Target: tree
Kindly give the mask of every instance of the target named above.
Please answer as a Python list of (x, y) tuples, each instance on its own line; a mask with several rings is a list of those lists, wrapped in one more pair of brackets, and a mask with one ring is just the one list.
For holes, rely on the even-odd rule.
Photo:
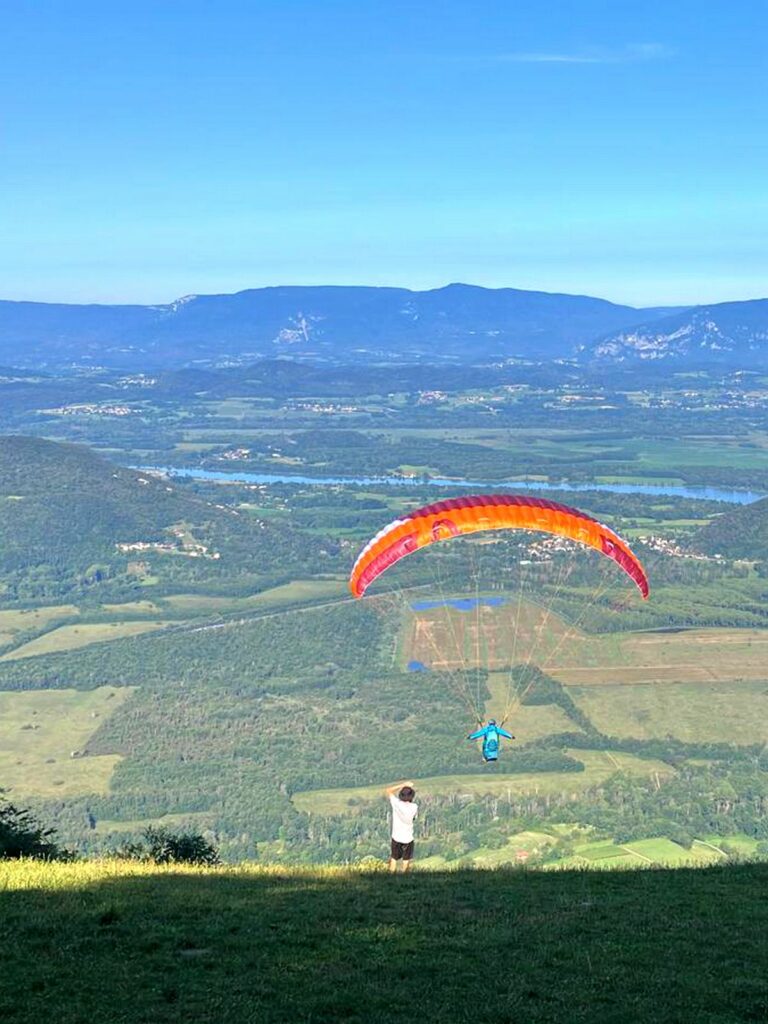
[(43, 827), (34, 817), (30, 811), (18, 808), (0, 797), (0, 858), (18, 858), (25, 857), (49, 859), (64, 859), (68, 856), (53, 839), (55, 830)]

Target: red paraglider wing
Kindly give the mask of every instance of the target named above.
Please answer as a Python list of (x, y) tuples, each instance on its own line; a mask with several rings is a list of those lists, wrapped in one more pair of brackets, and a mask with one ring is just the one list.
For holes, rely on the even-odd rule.
[(645, 600), (649, 594), (649, 582), (642, 565), (626, 543), (614, 532), (583, 512), (555, 502), (531, 497), (510, 495), (476, 495), (442, 501), (425, 506), (395, 520), (378, 533), (366, 546), (357, 558), (350, 577), (350, 589), (355, 597), (362, 597), (372, 582), (395, 562), (421, 548), (446, 539), (485, 530), (516, 529), (539, 531), (565, 537), (593, 548), (615, 561), (636, 584)]

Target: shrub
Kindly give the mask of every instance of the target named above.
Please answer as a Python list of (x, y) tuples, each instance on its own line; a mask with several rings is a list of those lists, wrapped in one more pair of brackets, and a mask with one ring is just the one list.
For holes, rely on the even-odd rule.
[(18, 808), (0, 797), (0, 858), (18, 858), (25, 857), (51, 859), (67, 859), (71, 855), (61, 849), (54, 840), (55, 833), (53, 829), (43, 827), (34, 817), (30, 811)]
[(188, 832), (174, 833), (167, 829), (148, 827), (142, 834), (143, 842), (128, 844), (118, 851), (118, 856), (130, 859), (149, 861), (159, 864), (176, 863), (185, 863), (209, 866), (214, 866), (220, 863), (217, 849), (200, 834)]

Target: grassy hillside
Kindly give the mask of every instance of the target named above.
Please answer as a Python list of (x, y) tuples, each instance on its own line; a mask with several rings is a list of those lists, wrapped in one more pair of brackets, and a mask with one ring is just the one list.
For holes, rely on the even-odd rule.
[[(420, 799), (455, 794), (464, 800), (473, 795), (494, 794), (505, 797), (511, 794), (574, 794), (599, 785), (619, 771), (631, 776), (646, 777), (655, 775), (664, 777), (672, 773), (670, 766), (661, 761), (608, 751), (570, 751), (584, 766), (584, 772), (560, 772), (556, 771), (506, 774), (473, 775), (447, 774), (415, 780)], [(329, 815), (349, 813), (365, 801), (381, 802), (381, 785), (322, 790), (316, 789), (295, 793), (292, 798), (295, 806), (303, 812)]]
[(704, 1022), (711, 1024), (765, 1020), (768, 1013), (768, 867), (762, 866), (622, 872), (461, 871), (397, 877), (344, 869), (298, 870), (249, 867), (215, 870), (160, 868), (114, 862), (57, 865), (0, 862), (0, 963), (0, 1017), (11, 1024), (40, 1020), (55, 1024), (164, 1024), (192, 1020), (231, 1024), (283, 1024), (287, 1022), (398, 1024), (404, 1020), (578, 1024)]
[(92, 736), (132, 693), (130, 688), (105, 687), (88, 691), (62, 690), (10, 693), (0, 691), (0, 776), (3, 788), (11, 793), (21, 791), (27, 796), (67, 798), (85, 793), (107, 793), (112, 772), (121, 758), (115, 754), (89, 755), (87, 744)]
[(12, 436), (0, 439), (0, 602), (51, 603), (51, 599), (93, 603), (140, 598), (147, 594), (178, 593), (199, 586), (236, 593), (291, 579), (291, 567), (301, 567), (296, 576), (331, 570), (329, 554), (315, 538), (298, 536), (288, 525), (273, 526), (222, 503), (207, 501), (163, 479), (115, 465), (81, 445), (62, 444), (35, 438)]
[(52, 555), (76, 564), (113, 554), (116, 541), (158, 541), (163, 539), (163, 529), (176, 522), (216, 517), (216, 512), (155, 478), (116, 466), (82, 446), (64, 445), (29, 437), (0, 437), (0, 527), (3, 537), (2, 568), (53, 561)]

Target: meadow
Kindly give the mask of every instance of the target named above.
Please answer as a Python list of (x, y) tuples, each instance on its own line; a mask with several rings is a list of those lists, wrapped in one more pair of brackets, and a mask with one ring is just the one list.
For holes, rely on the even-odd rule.
[[(645, 867), (698, 867), (727, 862), (732, 851), (736, 850), (744, 857), (754, 857), (757, 843), (753, 838), (744, 836), (712, 837), (711, 841), (694, 840), (688, 849), (664, 837), (619, 843), (607, 841), (603, 838), (594, 838), (590, 831), (554, 824), (546, 831), (528, 830), (510, 835), (505, 845), (493, 848), (477, 847), (457, 861), (460, 867), (494, 868), (516, 865), (526, 865), (530, 858), (545, 858), (545, 863), (540, 864), (542, 870), (558, 871), (567, 868), (606, 870)], [(571, 843), (572, 853), (547, 863), (545, 857), (562, 835), (575, 836)], [(417, 861), (417, 870), (442, 870), (457, 866), (438, 854)]]
[(670, 682), (568, 687), (569, 694), (600, 731), (613, 736), (630, 736), (642, 739), (672, 735), (686, 742), (731, 742), (735, 744), (762, 744), (768, 737), (768, 665), (761, 681), (746, 680), (719, 682)]
[(0, 646), (13, 643), (19, 635), (23, 635), (30, 631), (40, 631), (49, 628), (51, 623), (67, 619), (80, 613), (76, 605), (62, 604), (24, 609), (12, 609), (0, 611)]
[(404, 1016), (439, 1022), (516, 1020), (534, 1024), (679, 1024), (682, 1020), (716, 1024), (765, 1019), (768, 1008), (768, 868), (760, 865), (675, 870), (537, 872), (511, 869), (428, 872), (393, 878), (378, 870), (260, 868), (200, 869), (99, 861), (69, 865), (0, 862), (0, 963), (0, 1018), (13, 1024), (42, 1020), (55, 1024), (172, 1024), (193, 1019), (228, 1024), (283, 1024), (288, 1020), (334, 1023), (399, 1024)]
[(141, 621), (133, 622), (128, 621), (107, 623), (96, 623), (62, 626), (48, 631), (38, 637), (7, 652), (0, 659), (7, 661), (73, 650), (93, 644), (139, 635), (165, 628), (173, 623), (161, 620), (152, 622)]
[(0, 648), (6, 647), (0, 661), (11, 661), (44, 655), (56, 654), (144, 634), (197, 620), (204, 622), (223, 618), (243, 616), (254, 617), (261, 614), (319, 605), (348, 597), (346, 579), (330, 578), (298, 579), (243, 596), (220, 596), (214, 593), (180, 593), (121, 603), (107, 603), (94, 608), (65, 604), (27, 609), (0, 611)]
[(15, 800), (30, 797), (71, 797), (83, 794), (107, 792), (112, 774), (121, 757), (113, 754), (86, 755), (88, 740), (132, 693), (132, 689), (105, 686), (90, 691), (62, 690), (23, 692), (0, 692), (0, 778), (8, 796)]

